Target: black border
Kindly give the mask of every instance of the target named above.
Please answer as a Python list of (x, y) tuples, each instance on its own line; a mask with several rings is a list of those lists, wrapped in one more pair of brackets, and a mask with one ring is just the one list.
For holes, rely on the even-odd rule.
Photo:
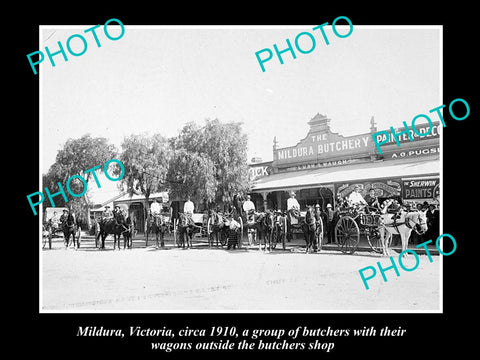
[[(235, 326), (239, 328), (294, 328), (298, 326), (344, 328), (383, 327), (408, 329), (406, 335), (401, 338), (330, 338), (337, 345), (331, 354), (315, 352), (287, 353), (297, 356), (327, 356), (342, 357), (346, 355), (403, 356), (413, 357), (463, 353), (475, 343), (467, 340), (475, 330), (470, 327), (476, 307), (474, 303), (474, 278), (468, 267), (475, 261), (476, 233), (473, 218), (476, 206), (475, 169), (476, 112), (472, 82), (476, 68), (474, 64), (477, 40), (473, 6), (459, 2), (443, 4), (439, 3), (423, 8), (405, 2), (395, 4), (383, 3), (378, 7), (369, 3), (353, 8), (345, 2), (329, 10), (322, 4), (306, 4), (284, 3), (247, 5), (246, 3), (224, 4), (210, 7), (204, 4), (180, 4), (179, 9), (175, 5), (149, 4), (132, 4), (122, 9), (118, 3), (102, 8), (98, 5), (82, 3), (75, 7), (51, 4), (28, 9), (22, 20), (21, 38), (16, 38), (18, 49), (13, 55), (14, 66), (22, 77), (18, 95), (23, 105), (16, 108), (21, 120), (17, 131), (23, 144), (28, 144), (26, 158), (12, 160), (18, 165), (17, 175), (24, 183), (15, 190), (14, 204), (19, 205), (23, 229), (29, 228), (21, 243), (8, 247), (16, 259), (11, 278), (15, 286), (11, 292), (15, 310), (13, 327), (9, 334), (10, 346), (27, 350), (26, 343), (36, 341), (35, 352), (50, 356), (88, 355), (93, 357), (131, 354), (137, 356), (177, 356), (178, 352), (167, 353), (149, 350), (147, 341), (141, 338), (124, 341), (113, 338), (75, 337), (78, 326), (128, 327), (136, 325), (158, 328), (166, 326), (176, 330), (186, 326), (193, 328), (208, 328), (212, 326)], [(447, 125), (443, 133), (444, 171), (443, 184), (444, 232), (454, 235), (458, 244), (456, 252), (449, 257), (444, 257), (444, 314), (179, 314), (38, 314), (38, 218), (32, 217), (25, 196), (37, 187), (38, 171), (38, 77), (33, 75), (25, 55), (38, 49), (38, 26), (52, 24), (103, 24), (107, 19), (118, 18), (126, 25), (203, 24), (227, 25), (236, 24), (319, 24), (342, 15), (350, 17), (354, 25), (443, 25), (444, 80), (444, 105), (456, 98), (463, 98), (469, 102), (471, 110), (469, 118), (461, 122), (453, 120), (445, 110), (444, 116)], [(281, 354), (262, 352), (263, 356), (275, 356)], [(14, 253), (21, 248), (20, 257)], [(216, 352), (222, 356), (230, 353)], [(191, 352), (193, 356), (204, 355)], [(243, 352), (248, 356), (253, 352)]]

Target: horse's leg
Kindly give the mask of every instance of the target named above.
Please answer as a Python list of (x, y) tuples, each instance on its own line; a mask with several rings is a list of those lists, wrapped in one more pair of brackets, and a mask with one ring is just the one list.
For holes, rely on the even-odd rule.
[(403, 253), (402, 257), (407, 257), (408, 255), (408, 253), (403, 251), (407, 250), (408, 246), (408, 240), (410, 236), (411, 232), (411, 230), (405, 230), (407, 231), (403, 232), (400, 233), (402, 246), (402, 251)]

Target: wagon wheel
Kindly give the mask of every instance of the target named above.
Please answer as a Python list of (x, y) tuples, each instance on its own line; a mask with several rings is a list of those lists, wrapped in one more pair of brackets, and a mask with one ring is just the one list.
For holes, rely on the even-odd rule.
[(240, 226), (239, 230), (238, 245), (239, 249), (240, 248), (242, 247), (243, 233), (243, 220), (240, 216), (239, 219)]
[(359, 228), (357, 224), (352, 217), (347, 215), (340, 218), (335, 227), (335, 238), (338, 246), (343, 253), (347, 253), (352, 254), (354, 253), (358, 245), (360, 237), (360, 232)]
[(316, 226), (315, 237), (316, 245), (318, 250), (321, 250), (322, 248), (323, 239), (324, 235), (323, 230), (324, 232), (323, 220), (320, 218), (319, 217), (317, 228)]
[(382, 246), (380, 234), (378, 228), (374, 227), (368, 227), (365, 233), (367, 238), (368, 242), (373, 251), (377, 253), (382, 253), (383, 251), (383, 246)]

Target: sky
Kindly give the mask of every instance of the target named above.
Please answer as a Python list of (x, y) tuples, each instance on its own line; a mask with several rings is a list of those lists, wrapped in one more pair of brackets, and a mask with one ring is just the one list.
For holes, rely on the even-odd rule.
[[(441, 27), (425, 26), (355, 26), (351, 35), (345, 38), (335, 37), (330, 26), (324, 28), (330, 45), (325, 44), (318, 30), (311, 30), (318, 24), (299, 26), (186, 26), (129, 26), (125, 23), (125, 34), (116, 41), (108, 40), (103, 31), (103, 25), (96, 31), (101, 47), (97, 47), (91, 35), (82, 32), (93, 26), (41, 26), (39, 51), (48, 46), (51, 52), (58, 50), (58, 40), (64, 45), (71, 35), (84, 34), (88, 48), (82, 56), (74, 57), (67, 53), (69, 61), (65, 62), (61, 55), (55, 56), (56, 67), (51, 67), (47, 57), (40, 67), (40, 151), (41, 172), (45, 173), (54, 161), (57, 152), (69, 138), (78, 138), (87, 133), (105, 137), (119, 149), (124, 136), (141, 133), (159, 133), (174, 137), (186, 122), (217, 118), (222, 121), (240, 121), (249, 140), (248, 157), (260, 157), (265, 161), (272, 160), (273, 137), (277, 138), (280, 147), (293, 146), (306, 136), (309, 128), (307, 122), (318, 113), (329, 116), (331, 130), (345, 136), (368, 133), (373, 115), (379, 130), (402, 126), (403, 121), (410, 123), (414, 116), (442, 104), (441, 85)], [(293, 43), (299, 32), (310, 32), (316, 39), (315, 49), (306, 55), (294, 48), (297, 58), (293, 59), (289, 53), (283, 54), (284, 64), (280, 64), (276, 56), (264, 64), (266, 71), (262, 71), (254, 53), (265, 48), (285, 48), (287, 38)], [(81, 41), (77, 38), (70, 42), (73, 51), (82, 51)], [(118, 36), (121, 30), (112, 25), (108, 27), (111, 36)], [(304, 35), (300, 44), (305, 48), (312, 46)], [(348, 33), (348, 27), (336, 26), (339, 33)]]

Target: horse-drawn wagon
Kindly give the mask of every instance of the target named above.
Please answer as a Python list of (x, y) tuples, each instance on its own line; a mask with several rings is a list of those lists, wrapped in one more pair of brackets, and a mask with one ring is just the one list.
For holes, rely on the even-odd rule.
[(356, 250), (360, 240), (360, 236), (364, 235), (373, 251), (380, 253), (382, 252), (382, 245), (379, 232), (379, 227), (381, 223), (381, 216), (377, 208), (371, 207), (367, 207), (361, 208), (353, 206), (348, 206), (350, 207), (342, 208), (338, 213), (338, 219), (335, 226), (334, 232), (335, 236), (335, 240), (340, 250), (344, 253), (353, 254)]

